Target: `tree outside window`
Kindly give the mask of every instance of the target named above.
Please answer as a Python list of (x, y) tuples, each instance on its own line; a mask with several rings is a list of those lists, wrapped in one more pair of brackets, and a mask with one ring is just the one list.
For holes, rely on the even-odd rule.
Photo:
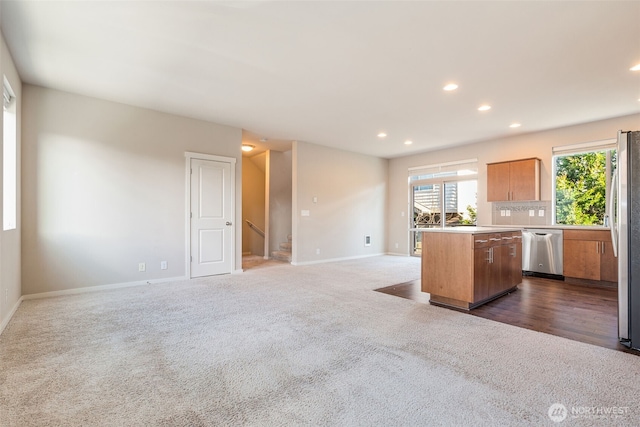
[(556, 223), (566, 225), (603, 225), (607, 208), (607, 198), (611, 172), (615, 165), (615, 150), (603, 150), (555, 157), (555, 209)]

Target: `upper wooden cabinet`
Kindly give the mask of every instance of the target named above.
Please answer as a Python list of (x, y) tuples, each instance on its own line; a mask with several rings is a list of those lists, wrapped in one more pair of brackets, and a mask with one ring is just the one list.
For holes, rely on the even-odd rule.
[(519, 160), (487, 164), (487, 201), (525, 201), (540, 200), (540, 159), (533, 158)]

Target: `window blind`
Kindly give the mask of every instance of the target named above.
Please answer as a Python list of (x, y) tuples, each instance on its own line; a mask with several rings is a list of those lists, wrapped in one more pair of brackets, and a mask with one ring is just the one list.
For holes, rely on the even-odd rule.
[(617, 143), (616, 139), (609, 139), (603, 140), (581, 143), (561, 146), (552, 147), (552, 155), (562, 155), (583, 153), (595, 151), (602, 151), (606, 150), (615, 149)]
[(413, 177), (426, 175), (439, 174), (449, 172), (456, 172), (464, 170), (472, 171), (477, 173), (478, 166), (477, 165), (477, 159), (467, 159), (465, 160), (435, 164), (408, 168), (408, 173), (409, 177)]

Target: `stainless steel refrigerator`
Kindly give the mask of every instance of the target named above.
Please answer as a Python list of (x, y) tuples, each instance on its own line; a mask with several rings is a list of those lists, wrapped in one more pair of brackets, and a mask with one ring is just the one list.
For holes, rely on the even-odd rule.
[(618, 294), (619, 336), (621, 343), (631, 348), (640, 349), (640, 131), (618, 131), (617, 167), (612, 180), (612, 198), (609, 204), (611, 223), (612, 240), (614, 251), (618, 259)]

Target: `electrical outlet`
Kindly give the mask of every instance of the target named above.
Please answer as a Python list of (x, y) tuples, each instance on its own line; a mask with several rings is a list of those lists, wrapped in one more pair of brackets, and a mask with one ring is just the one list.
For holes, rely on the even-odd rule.
[(371, 246), (371, 236), (369, 235), (365, 235), (364, 238), (364, 246)]
[(161, 261), (160, 266), (161, 270), (167, 270), (168, 266), (167, 261)]
[(317, 248), (316, 250), (316, 254), (319, 255), (320, 253), (320, 248)]
[(145, 272), (146, 270), (146, 264), (144, 262), (140, 262), (142, 263), (139, 263), (139, 272)]
[(397, 243), (395, 243), (395, 248), (398, 249), (399, 248), (399, 244)]

